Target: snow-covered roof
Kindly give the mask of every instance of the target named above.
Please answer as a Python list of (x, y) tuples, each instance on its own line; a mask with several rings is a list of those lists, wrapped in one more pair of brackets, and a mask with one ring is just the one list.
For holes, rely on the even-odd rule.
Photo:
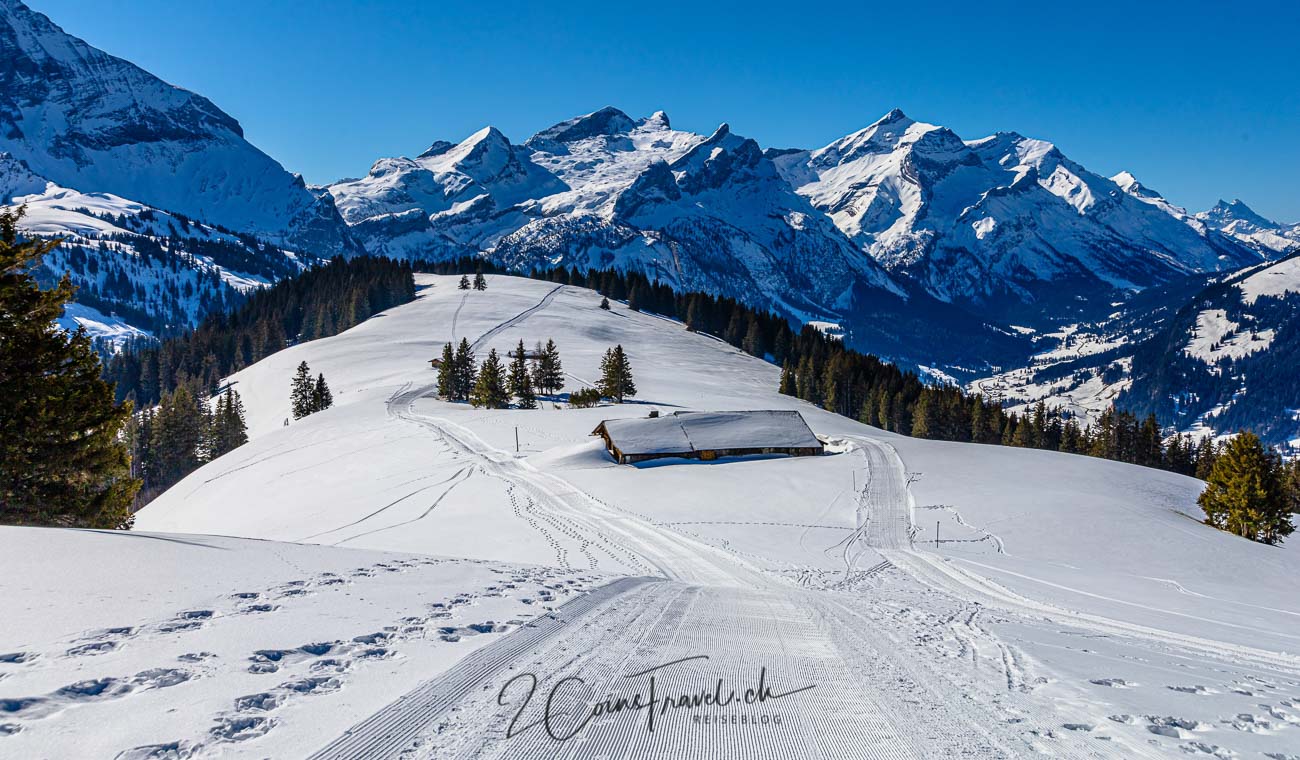
[(753, 448), (796, 448), (819, 447), (820, 443), (799, 412), (791, 410), (757, 410), (748, 411), (676, 412), (670, 415), (653, 418), (617, 419), (603, 421), (601, 425), (623, 455), (691, 453), (696, 451)]

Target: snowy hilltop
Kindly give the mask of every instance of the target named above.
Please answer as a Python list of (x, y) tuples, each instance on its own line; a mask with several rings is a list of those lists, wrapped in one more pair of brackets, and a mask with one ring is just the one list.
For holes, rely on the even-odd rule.
[(1069, 283), (1075, 293), (1144, 288), (1191, 273), (1227, 269), (1258, 261), (1260, 254), (1214, 231), (1199, 228), (1168, 210), (1139, 200), (1110, 179), (1095, 174), (1065, 156), (1052, 143), (1008, 132), (966, 142), (948, 128), (913, 120), (896, 109), (873, 124), (815, 151), (780, 151), (776, 161), (784, 176), (865, 250), (894, 273), (905, 274), (940, 299), (988, 303), (1007, 297), (1023, 301), (1048, 298), (1048, 291)]

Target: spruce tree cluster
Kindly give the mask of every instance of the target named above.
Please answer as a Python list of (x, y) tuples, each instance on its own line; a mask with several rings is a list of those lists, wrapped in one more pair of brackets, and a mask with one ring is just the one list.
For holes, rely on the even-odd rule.
[(474, 290), (481, 291), (485, 291), (487, 287), (486, 279), (481, 268), (476, 272), (473, 284)]
[(133, 475), (143, 481), (136, 503), (138, 509), (202, 465), (237, 448), (248, 441), (243, 403), (237, 391), (229, 387), (210, 404), (187, 386), (181, 386), (165, 395), (157, 406), (143, 409), (132, 417), (126, 431), (125, 439), (132, 450)]
[(75, 293), (67, 277), (52, 288), (42, 289), (32, 275), (44, 257), (59, 245), (60, 240), (20, 240), (17, 227), (25, 209), (0, 210), (0, 523), (118, 528), (130, 526), (132, 500), (141, 483), (131, 476), (128, 449), (119, 436), (131, 414), (130, 404), (116, 404), (111, 386), (101, 378), (101, 363), (84, 331), (66, 333), (54, 323)]
[(291, 382), (291, 412), (294, 419), (299, 419), (331, 407), (333, 402), (332, 394), (322, 373), (313, 379), (307, 361), (301, 361)]
[(449, 401), (469, 401), (475, 385), (477, 373), (475, 366), (475, 357), (468, 340), (463, 337), (460, 343), (454, 350), (451, 343), (445, 344), (441, 357), (438, 381), (439, 396)]
[(565, 383), (563, 367), (557, 347), (552, 339), (548, 339), (544, 347), (539, 344), (535, 352), (536, 356), (532, 370), (532, 381), (535, 388), (544, 394), (552, 395), (557, 393), (564, 388)]

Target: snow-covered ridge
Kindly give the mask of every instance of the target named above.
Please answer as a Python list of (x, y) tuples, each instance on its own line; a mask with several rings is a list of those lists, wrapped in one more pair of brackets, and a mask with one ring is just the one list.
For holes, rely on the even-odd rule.
[(675, 130), (663, 111), (638, 120), (609, 107), (559, 123), (517, 145), (490, 126), (455, 144), (439, 142), (416, 158), (379, 159), (365, 178), (340, 181), (329, 188), (344, 216), (372, 251), (413, 258), (443, 258), (480, 250), (512, 266), (615, 267), (643, 272), (679, 287), (728, 295), (759, 305), (832, 316), (852, 303), (852, 288), (882, 289), (900, 297), (905, 293), (874, 261), (858, 252), (825, 217), (791, 189), (755, 142), (734, 134), (723, 124), (711, 137)]
[(897, 109), (865, 129), (816, 150), (784, 152), (774, 158), (784, 177), (859, 245), (893, 272), (916, 279), (933, 295), (945, 300), (986, 301), (1001, 293), (1028, 300), (1040, 283), (1061, 280), (1091, 280), (1099, 286), (1128, 289), (1145, 287), (1190, 273), (1237, 267), (1260, 260), (1252, 250), (1190, 219), (1125, 173), (1111, 179), (1094, 174), (1064, 156), (1052, 143), (1006, 132), (966, 142), (947, 128), (913, 120)]

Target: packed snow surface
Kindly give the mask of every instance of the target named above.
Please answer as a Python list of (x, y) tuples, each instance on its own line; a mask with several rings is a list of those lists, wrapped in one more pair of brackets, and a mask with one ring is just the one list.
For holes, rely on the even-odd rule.
[[(1190, 753), (1287, 756), (1300, 747), (1300, 602), (1294, 588), (1300, 557), (1293, 545), (1266, 547), (1214, 530), (1197, 520), (1196, 480), (1129, 465), (1049, 452), (919, 440), (890, 435), (777, 393), (779, 369), (662, 317), (600, 306), (597, 293), (536, 281), (491, 276), (486, 292), (458, 291), (455, 277), (426, 277), (416, 302), (390, 310), (340, 335), (291, 347), (229, 378), (247, 403), (252, 442), (198, 470), (139, 514), (135, 535), (42, 531), (61, 541), (115, 541), (124, 577), (83, 551), (38, 546), (18, 532), (3, 533), (7, 607), (21, 612), (0, 636), (0, 705), (11, 705), (0, 747), (23, 756), (168, 743), (233, 756), (397, 757), (590, 755), (652, 757), (1180, 757)], [(828, 445), (824, 456), (620, 467), (590, 433), (602, 420), (644, 419), (649, 411), (796, 410)], [(552, 338), (560, 348), (568, 392), (593, 383), (604, 350), (622, 344), (641, 392), (629, 404), (570, 410), (560, 394), (533, 410), (477, 410), (436, 399), (429, 359), (463, 336), (481, 356)], [(680, 660), (660, 676), (662, 694), (711, 690), (718, 678), (741, 691), (759, 677), (788, 696), (766, 705), (675, 711), (646, 731), (644, 713), (603, 715), (562, 745), (537, 728), (506, 738), (514, 714), (529, 724), (557, 679), (580, 675), (596, 695), (624, 695), (644, 685), (625, 676)], [(518, 619), (524, 593), (502, 587), (527, 567), (590, 587), (600, 578), (627, 576), (466, 655), (427, 619), (432, 604), (470, 595), (457, 624)], [(325, 374), (336, 397), (334, 408), (289, 423), (289, 380), (300, 361)], [(148, 647), (123, 646), (137, 660), (78, 659), (67, 652), (104, 629), (138, 630)], [(216, 654), (189, 680), (160, 689), (135, 679), (201, 647)], [(387, 633), (386, 619), (404, 635), (377, 664), (357, 664), (353, 629)], [(319, 657), (351, 663), (336, 690), (299, 697), (290, 684), (313, 675)], [(22, 559), (34, 552), (72, 557), (108, 584), (38, 570)], [(382, 569), (337, 591), (320, 579), (379, 563), (396, 565), (393, 552), (405, 552), (409, 575)], [(230, 592), (264, 592), (281, 610), (238, 618)], [(112, 677), (132, 688), (119, 698), (84, 698), (83, 681)], [(115, 718), (152, 698), (177, 708), (156, 722)], [(248, 672), (255, 651), (290, 651), (279, 674)], [(194, 634), (161, 629), (187, 611), (212, 611)], [(532, 704), (506, 686), (522, 672), (540, 679)], [(197, 557), (174, 584), (162, 548)], [(340, 656), (309, 654), (304, 643), (341, 642)], [(87, 587), (96, 591), (84, 610), (62, 603)], [(299, 579), (315, 595), (283, 595)], [(290, 627), (297, 604), (312, 624)], [(780, 725), (742, 722), (778, 713)], [(571, 694), (564, 704), (580, 711), (587, 698)], [(283, 705), (239, 696), (287, 696)], [(239, 646), (222, 643), (238, 623)], [(268, 540), (207, 539), (212, 533)], [(422, 566), (439, 555), (462, 561)]]

